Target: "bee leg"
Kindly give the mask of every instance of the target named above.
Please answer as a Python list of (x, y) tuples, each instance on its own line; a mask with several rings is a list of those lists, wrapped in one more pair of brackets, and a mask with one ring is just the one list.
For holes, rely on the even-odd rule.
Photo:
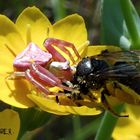
[(59, 104), (59, 97), (57, 96), (56, 95), (55, 99), (58, 104)]
[(98, 100), (97, 97), (96, 97), (90, 92), (89, 91), (88, 96), (93, 102)]
[(107, 89), (105, 88), (101, 93), (101, 101), (105, 108), (109, 111), (114, 115), (118, 117), (128, 117), (128, 115), (121, 115), (114, 111), (112, 107), (111, 109), (111, 106), (108, 102), (105, 96), (105, 95), (109, 96), (111, 94), (109, 94)]

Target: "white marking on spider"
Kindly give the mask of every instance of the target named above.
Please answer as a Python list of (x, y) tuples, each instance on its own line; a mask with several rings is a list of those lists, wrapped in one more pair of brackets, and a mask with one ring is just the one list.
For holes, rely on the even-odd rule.
[(50, 64), (50, 68), (54, 68), (58, 69), (63, 70), (70, 68), (69, 64), (71, 63), (69, 61), (61, 62), (55, 61)]
[(9, 80), (13, 80), (17, 78), (24, 78), (25, 76), (25, 72), (15, 72), (11, 74), (5, 79)]

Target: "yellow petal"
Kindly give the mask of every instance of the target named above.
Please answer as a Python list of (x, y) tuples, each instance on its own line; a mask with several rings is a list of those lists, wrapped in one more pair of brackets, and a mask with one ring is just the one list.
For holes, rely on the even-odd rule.
[(1, 100), (6, 103), (16, 107), (22, 108), (26, 108), (34, 106), (34, 103), (30, 100), (27, 98), (27, 94), (29, 94), (31, 89), (30, 84), (29, 86), (29, 82), (28, 84), (27, 81), (22, 79), (18, 80), (9, 80), (5, 78), (7, 77), (3, 76), (0, 79), (0, 90), (1, 88), (0, 95), (0, 100)]
[(49, 99), (41, 97), (31, 94), (29, 94), (28, 97), (34, 102), (43, 110), (47, 112), (59, 115), (67, 115), (71, 114), (80, 115), (96, 115), (101, 113), (101, 111), (94, 108), (89, 108), (85, 106), (80, 107), (76, 107), (68, 106), (60, 105), (54, 100)]
[(140, 121), (140, 113), (139, 109), (140, 111), (140, 106), (138, 105), (130, 105), (130, 104), (126, 106), (126, 111), (130, 114), (128, 115), (132, 117), (130, 118), (134, 118), (132, 120), (138, 121), (138, 118)]
[(16, 140), (19, 132), (20, 126), (20, 119), (18, 113), (12, 110), (8, 109), (5, 110), (1, 112), (0, 113), (0, 140)]
[(1, 15), (0, 16), (0, 43), (6, 45), (5, 48), (7, 45), (10, 49), (11, 48), (12, 51), (17, 54), (18, 53), (22, 50), (25, 46), (24, 42), (14, 23), (5, 16)]
[(78, 115), (88, 116), (93, 115), (97, 115), (101, 113), (101, 110), (99, 110), (96, 108), (90, 108), (86, 106), (76, 107), (68, 106), (67, 109), (67, 111), (71, 113), (71, 114)]
[(86, 54), (86, 56), (92, 56), (100, 54), (102, 51), (107, 50), (111, 52), (120, 51), (122, 50), (118, 47), (114, 46), (101, 45), (97, 45), (95, 46), (88, 46)]
[(29, 94), (28, 97), (43, 110), (47, 112), (59, 115), (67, 115), (71, 113), (67, 112), (65, 106), (58, 105), (54, 100), (52, 100), (45, 98), (37, 96), (33, 94)]
[(0, 76), (2, 76), (9, 73), (9, 72), (13, 72), (13, 61), (15, 57), (14, 55), (9, 48), (5, 45), (0, 43)]
[(27, 43), (27, 31), (28, 29), (26, 28), (31, 28), (29, 29), (31, 32), (31, 41), (35, 43), (39, 46), (41, 47), (42, 46), (44, 41), (48, 36), (49, 35), (51, 35), (52, 31), (52, 26), (48, 19), (38, 8), (34, 7), (29, 7), (25, 9), (24, 10), (19, 16), (17, 19), (16, 24), (18, 26), (19, 30), (22, 35), (23, 38), (26, 43)]
[(9, 77), (11, 72), (12, 74), (13, 70), (13, 62), (14, 56), (10, 50), (4, 45), (0, 45), (0, 63), (0, 96), (0, 100), (1, 100), (6, 103), (17, 107), (26, 108), (34, 105), (26, 96), (26, 94), (30, 93), (29, 87), (30, 87), (28, 83), (23, 80), (8, 80), (8, 75)]
[(126, 105), (126, 113), (130, 115), (129, 116), (128, 118), (119, 118), (119, 119), (116, 126), (112, 136), (114, 136), (112, 137), (116, 140), (139, 140), (140, 138), (140, 114), (139, 109), (140, 111), (140, 106), (130, 105)]
[(83, 18), (77, 14), (73, 14), (73, 15), (68, 16), (65, 18), (57, 22), (53, 25), (54, 32), (53, 37), (56, 38), (67, 41), (73, 43), (76, 47), (78, 49), (77, 47), (80, 46), (87, 41), (87, 32)]

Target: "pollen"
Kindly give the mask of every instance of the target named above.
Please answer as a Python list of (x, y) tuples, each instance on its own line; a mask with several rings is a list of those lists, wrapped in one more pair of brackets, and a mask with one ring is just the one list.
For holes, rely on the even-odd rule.
[(30, 59), (29, 61), (30, 63), (34, 63), (36, 61), (34, 59)]

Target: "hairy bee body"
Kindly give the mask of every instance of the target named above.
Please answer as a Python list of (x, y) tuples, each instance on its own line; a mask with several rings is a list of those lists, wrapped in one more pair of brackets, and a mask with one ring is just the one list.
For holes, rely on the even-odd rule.
[(116, 113), (113, 110), (108, 102), (106, 98), (108, 96), (112, 96), (120, 100), (121, 101), (132, 104), (140, 104), (140, 64), (139, 51), (125, 51), (113, 52), (111, 53), (107, 51), (103, 51), (100, 55), (83, 58), (78, 64), (76, 68), (76, 71), (71, 82), (75, 88), (76, 89), (79, 91), (78, 94), (73, 92), (74, 93), (70, 93), (71, 97), (75, 100), (82, 100), (82, 96), (85, 95), (89, 96), (93, 101), (97, 99), (96, 98), (92, 93), (91, 95), (91, 91), (98, 90), (102, 88), (100, 95), (102, 104), (115, 115), (119, 116), (121, 116)]
[[(78, 64), (76, 72), (74, 75), (73, 82), (74, 84), (78, 84), (80, 86), (80, 90), (83, 90), (82, 94), (83, 92), (84, 94), (84, 89), (89, 88), (94, 89), (98, 89), (102, 87), (107, 82), (111, 80), (117, 81), (129, 87), (139, 94), (140, 94), (140, 77), (137, 75), (138, 73), (136, 66), (129, 64), (125, 62), (117, 62), (113, 65), (109, 65), (103, 60), (97, 60), (92, 57), (88, 57), (90, 58), (85, 58)], [(112, 68), (113, 66), (112, 72), (107, 72), (109, 68)], [(109, 70), (111, 71), (111, 69)]]

